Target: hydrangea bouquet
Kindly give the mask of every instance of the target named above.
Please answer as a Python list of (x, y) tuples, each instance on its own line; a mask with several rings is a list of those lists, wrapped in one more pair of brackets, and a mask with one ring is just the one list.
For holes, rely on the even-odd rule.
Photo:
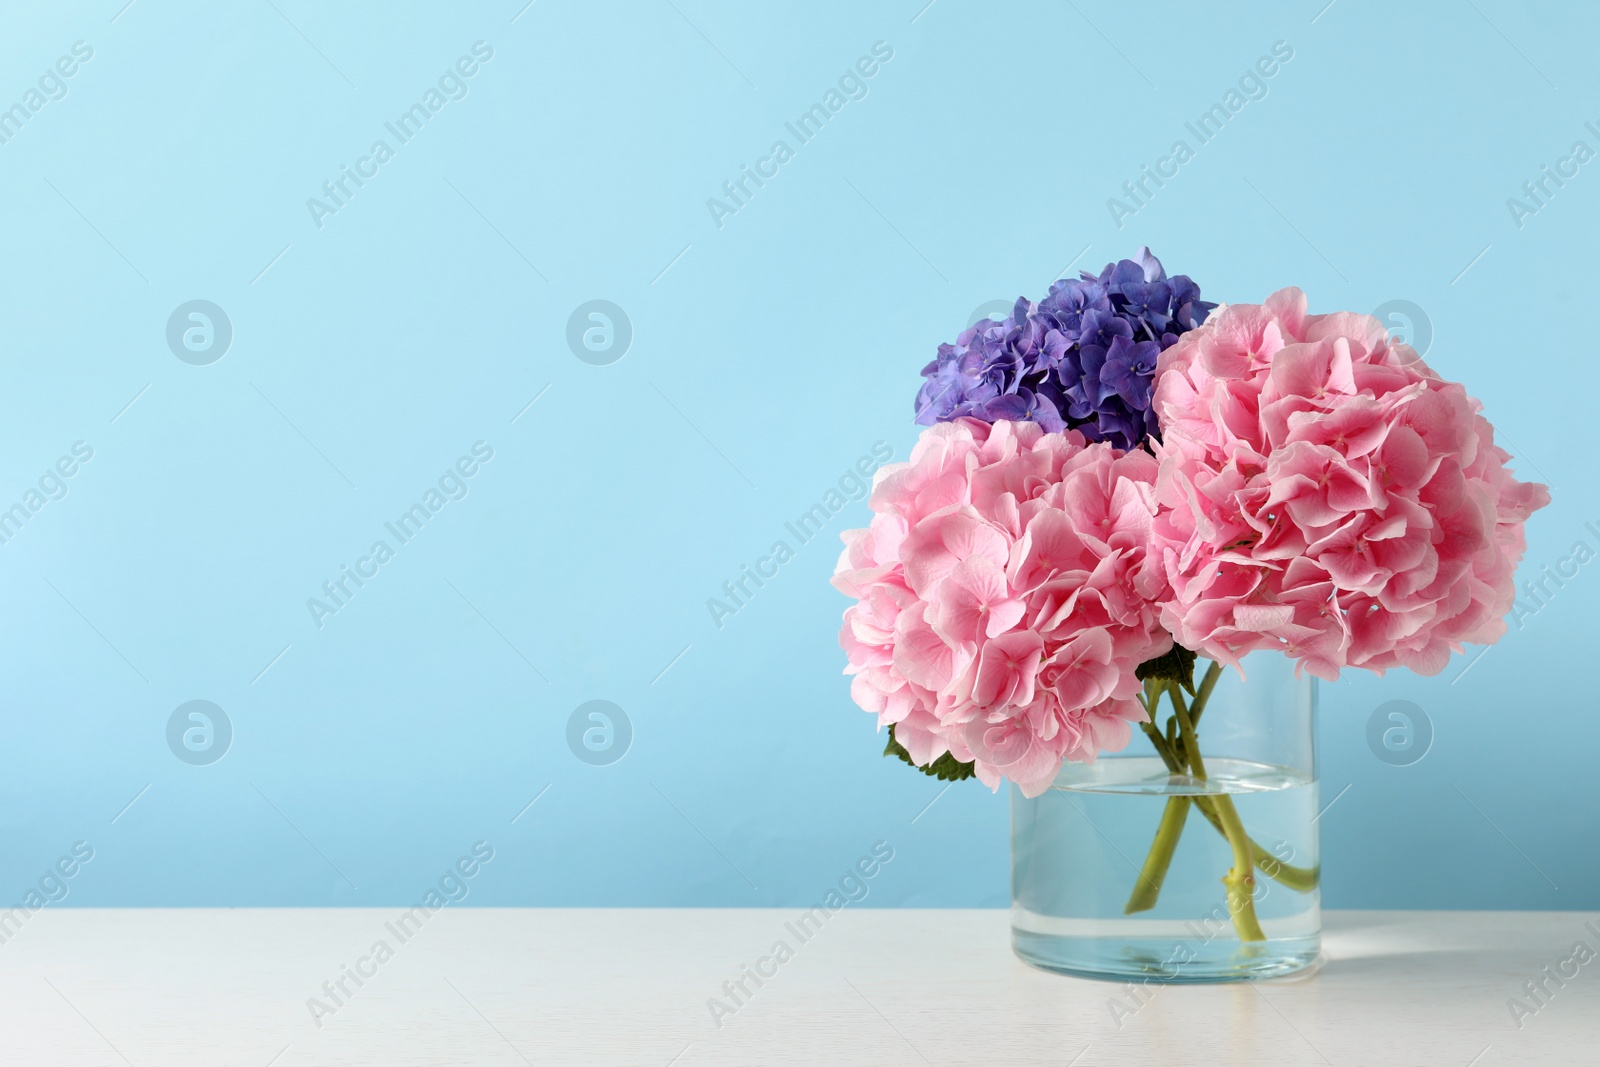
[[(1054, 285), (1040, 303), (1019, 298), (1009, 318), (972, 325), (923, 369), (915, 420), (926, 427), (908, 462), (882, 468), (873, 483), (871, 526), (848, 532), (833, 584), (852, 599), (841, 633), (853, 699), (889, 730), (888, 753), (943, 779), (1011, 780), (1027, 798), (1048, 790), (1063, 765), (1125, 748), (1137, 726), (1170, 771), (1206, 778), (1196, 727), (1223, 669), (1251, 651), (1277, 649), (1315, 677), (1334, 680), (1345, 667), (1437, 674), (1465, 643), (1489, 644), (1505, 633), (1528, 516), (1550, 500), (1544, 486), (1516, 481), (1486, 419), (1461, 385), (1445, 381), (1371, 316), (1342, 312), (1312, 316), (1299, 289), (1283, 288), (1260, 305), (1206, 303), (1188, 276), (1169, 277), (1146, 248), (1135, 257)], [(1229, 843), (1234, 865), (1224, 878), (1232, 920), (1242, 942), (1262, 939), (1251, 901), (1257, 868), (1291, 889), (1315, 885), (1317, 871), (1277, 862), (1248, 835), (1229, 796), (1172, 797), (1127, 911), (1152, 907), (1190, 803)], [(1197, 654), (1211, 661), (1197, 682)]]

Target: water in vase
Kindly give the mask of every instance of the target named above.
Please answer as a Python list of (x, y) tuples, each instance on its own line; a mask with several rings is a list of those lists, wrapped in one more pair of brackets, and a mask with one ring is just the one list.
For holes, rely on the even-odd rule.
[[(1170, 771), (1153, 755), (1102, 759), (1092, 766), (1068, 765), (1051, 789), (1030, 801), (1013, 788), (1013, 939), (1018, 956), (1045, 969), (1102, 977), (1124, 976), (1162, 981), (1206, 981), (1281, 974), (1300, 969), (1318, 958), (1320, 939), (1317, 838), (1317, 782), (1305, 771), (1236, 759), (1212, 758), (1204, 781)], [(1231, 804), (1254, 847), (1254, 911), (1265, 941), (1242, 941), (1230, 912), (1225, 877), (1235, 857), (1218, 824), (1219, 804)], [(1169, 832), (1180, 822), (1170, 862), (1152, 883), (1146, 861), (1165, 821)]]

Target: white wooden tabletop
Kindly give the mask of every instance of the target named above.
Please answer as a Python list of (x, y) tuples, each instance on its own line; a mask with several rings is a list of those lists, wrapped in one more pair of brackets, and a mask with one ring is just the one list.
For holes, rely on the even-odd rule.
[[(798, 910), (534, 910), (447, 907), (402, 927), (399, 909), (114, 910), (47, 908), (0, 934), (0, 1062), (28, 1065), (415, 1065), (620, 1064), (683, 1067), (705, 1064), (1042, 1064), (1405, 1065), (1409, 1067), (1600, 1064), (1600, 956), (1600, 915), (1571, 913), (1330, 912), (1323, 963), (1315, 973), (1255, 984), (1163, 987), (1136, 997), (1120, 986), (1049, 975), (1024, 965), (1011, 955), (1005, 911), (844, 909), (804, 943), (788, 927)], [(736, 1002), (722, 986), (742, 979), (747, 992)], [(747, 965), (769, 973), (759, 986), (740, 971)], [(769, 955), (780, 940), (794, 951), (782, 963)], [(713, 1020), (711, 997), (731, 1008)]]

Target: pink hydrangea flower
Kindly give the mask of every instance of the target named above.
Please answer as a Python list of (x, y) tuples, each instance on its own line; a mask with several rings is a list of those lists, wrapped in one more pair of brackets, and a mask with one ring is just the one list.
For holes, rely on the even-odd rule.
[(1427, 676), (1438, 673), (1465, 642), (1488, 644), (1501, 637), (1514, 598), (1513, 571), (1525, 548), (1523, 522), (1550, 499), (1545, 486), (1517, 481), (1504, 465), (1510, 456), (1494, 444), (1493, 429), (1461, 385), (1442, 381), (1409, 346), (1393, 342), (1378, 319), (1354, 313), (1307, 315), (1304, 294), (1288, 287), (1259, 305), (1226, 305), (1160, 356), (1154, 402), (1162, 428), (1153, 549), (1173, 590), (1161, 618), (1182, 645), (1227, 663), (1260, 648), (1280, 648), (1313, 674), (1331, 680), (1347, 665), (1381, 671), (1402, 665)]
[(1098, 752), (1123, 748), (1130, 736), (1129, 722), (1143, 717), (1135, 666), (1170, 649), (1171, 637), (1159, 624), (1159, 604), (1168, 594), (1165, 578), (1148, 551), (1155, 512), (1156, 458), (1141, 450), (1125, 454), (1106, 443), (1087, 445), (1079, 432), (1046, 433), (1036, 423), (961, 419), (927, 428), (907, 462), (880, 469), (870, 501), (874, 516), (868, 529), (848, 531), (833, 583), (858, 602), (846, 610), (840, 640), (848, 656), (854, 701), (885, 724), (920, 766), (950, 752), (993, 788), (1005, 776), (1033, 797), (1047, 789), (1065, 759), (1092, 762)]

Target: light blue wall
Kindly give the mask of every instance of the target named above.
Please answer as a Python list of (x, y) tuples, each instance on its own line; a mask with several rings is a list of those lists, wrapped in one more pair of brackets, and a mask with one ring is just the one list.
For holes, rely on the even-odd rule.
[[(871, 720), (850, 704), (834, 635), (845, 601), (827, 586), (840, 531), (867, 518), (854, 501), (804, 546), (785, 530), (879, 442), (905, 457), (918, 369), (981, 303), (1041, 292), (1070, 261), (1095, 268), (1146, 243), (1215, 299), (1258, 300), (1279, 284), (1301, 284), (1318, 311), (1413, 301), (1432, 323), (1431, 363), (1484, 399), (1523, 475), (1552, 481), (1556, 503), (1533, 522), (1524, 578), (1600, 538), (1594, 462), (1600, 163), (1590, 163), (1519, 227), (1505, 201), (1581, 139), (1600, 150), (1600, 76), (1591, 59), (1600, 17), (1580, 5), (1481, 0), (1472, 5), (1305, 1), (1203, 14), (1193, 5), (774, 4), (573, 2), (361, 5), (101, 1), (8, 7), (0, 33), (0, 105), (18, 99), (80, 39), (94, 54), (1, 150), (0, 508), (17, 501), (79, 440), (94, 454), (1, 550), (0, 898), (16, 900), (78, 840), (90, 845), (66, 902), (87, 905), (357, 905), (410, 901), (481, 840), (496, 854), (470, 884), (474, 904), (795, 905), (815, 899), (878, 840), (895, 848), (869, 899), (883, 905), (998, 905), (1007, 899), (1006, 800), (970, 782), (949, 790), (882, 759)], [(1325, 796), (1349, 786), (1322, 820), (1330, 905), (1543, 908), (1600, 907), (1600, 732), (1593, 673), (1600, 564), (1590, 564), (1460, 680), (1464, 657), (1439, 677), (1352, 678), (1322, 693)], [(494, 452), (452, 500), (320, 629), (305, 604), (479, 441)], [(1368, 715), (1387, 699), (1413, 700), (1434, 723), (1433, 750), (1412, 767), (1381, 763), (1365, 742)], [(219, 304), (234, 328), (226, 357), (203, 367), (176, 359), (164, 336), (172, 310), (194, 298)], [(567, 347), (568, 316), (592, 298), (625, 308), (634, 337), (620, 362), (591, 366)], [(222, 761), (193, 767), (167, 747), (168, 716), (196, 698), (224, 708), (234, 735)], [(624, 708), (634, 736), (621, 762), (591, 766), (568, 748), (568, 716), (597, 698)], [(384, 129), (479, 40), (494, 54), (408, 144)], [(1184, 129), (1281, 40), (1294, 55), (1207, 145)], [(784, 129), (881, 40), (894, 54), (809, 144)], [(1182, 137), (1196, 154), (1120, 229), (1105, 202)], [(395, 155), (320, 229), (305, 202), (382, 137)], [(738, 613), (715, 626), (705, 602), (783, 538), (796, 552)], [(706, 201), (782, 138), (794, 157), (719, 227)]]

